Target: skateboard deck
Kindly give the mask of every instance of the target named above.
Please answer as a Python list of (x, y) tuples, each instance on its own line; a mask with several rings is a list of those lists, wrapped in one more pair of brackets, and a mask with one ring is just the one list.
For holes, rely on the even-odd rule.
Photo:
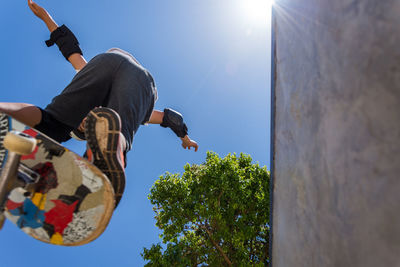
[[(82, 245), (91, 242), (103, 233), (111, 218), (115, 205), (113, 189), (108, 179), (100, 170), (85, 159), (64, 147), (55, 141), (40, 132), (21, 123), (10, 116), (0, 113), (0, 170), (5, 173), (7, 160), (11, 161), (11, 155), (15, 154), (4, 147), (3, 142), (8, 132), (13, 131), (22, 132), (37, 140), (32, 153), (20, 157), (17, 174), (12, 178), (12, 185), (7, 187), (6, 196), (0, 203), (3, 208), (5, 217), (19, 227), (27, 234), (41, 241), (52, 244), (68, 246)], [(0, 179), (4, 179), (2, 174)]]

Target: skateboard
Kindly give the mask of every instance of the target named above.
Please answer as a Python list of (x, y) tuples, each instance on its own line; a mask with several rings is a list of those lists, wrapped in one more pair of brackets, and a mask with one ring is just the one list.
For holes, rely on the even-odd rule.
[(85, 159), (64, 147), (44, 134), (23, 124), (10, 116), (0, 113), (0, 221), (6, 219), (12, 222), (27, 234), (36, 239), (51, 244), (67, 246), (77, 246), (91, 242), (102, 234), (111, 219), (115, 204), (113, 188), (106, 176), (96, 167)]

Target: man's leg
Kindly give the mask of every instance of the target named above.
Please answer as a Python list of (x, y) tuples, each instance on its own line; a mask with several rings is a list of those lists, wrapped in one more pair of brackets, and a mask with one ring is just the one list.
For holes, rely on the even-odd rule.
[(34, 105), (25, 103), (0, 103), (0, 113), (4, 113), (11, 116), (16, 119), (25, 124), (45, 134), (60, 143), (64, 142), (70, 139), (69, 133), (73, 128), (55, 119), (49, 114), (45, 111)]
[(105, 106), (113, 79), (114, 72), (116, 72), (121, 62), (124, 58), (117, 55), (109, 54), (100, 54), (94, 58), (79, 72), (76, 75), (67, 87), (58, 95), (52, 99), (52, 101), (44, 110), (57, 120), (75, 129), (78, 128), (82, 121), (93, 108), (100, 106)]
[(33, 127), (40, 123), (42, 116), (42, 114), (39, 108), (31, 104), (23, 103), (7, 103), (4, 102), (0, 103), (0, 112), (9, 115), (27, 125), (31, 127)]

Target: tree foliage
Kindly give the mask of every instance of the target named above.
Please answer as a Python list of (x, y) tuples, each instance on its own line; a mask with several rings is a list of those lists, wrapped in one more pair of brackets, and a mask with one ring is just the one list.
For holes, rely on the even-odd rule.
[(159, 178), (153, 186), (149, 197), (156, 215), (156, 224), (162, 231), (161, 237), (163, 245), (154, 243), (150, 249), (145, 248), (141, 256), (149, 262), (144, 266), (265, 266), (268, 257), (269, 207), (269, 173), (265, 167), (261, 167), (257, 164), (253, 164), (250, 156), (241, 153), (239, 157), (235, 154), (220, 158), (216, 153), (208, 152), (206, 162), (200, 165), (185, 165), (183, 175), (167, 173)]

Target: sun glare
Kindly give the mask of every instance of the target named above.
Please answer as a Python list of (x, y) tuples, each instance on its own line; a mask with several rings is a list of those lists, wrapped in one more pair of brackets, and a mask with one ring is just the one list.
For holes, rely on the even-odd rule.
[(274, 0), (242, 0), (241, 10), (247, 21), (248, 21), (255, 24), (265, 24), (267, 20), (269, 12), (271, 12), (271, 7), (274, 3)]

